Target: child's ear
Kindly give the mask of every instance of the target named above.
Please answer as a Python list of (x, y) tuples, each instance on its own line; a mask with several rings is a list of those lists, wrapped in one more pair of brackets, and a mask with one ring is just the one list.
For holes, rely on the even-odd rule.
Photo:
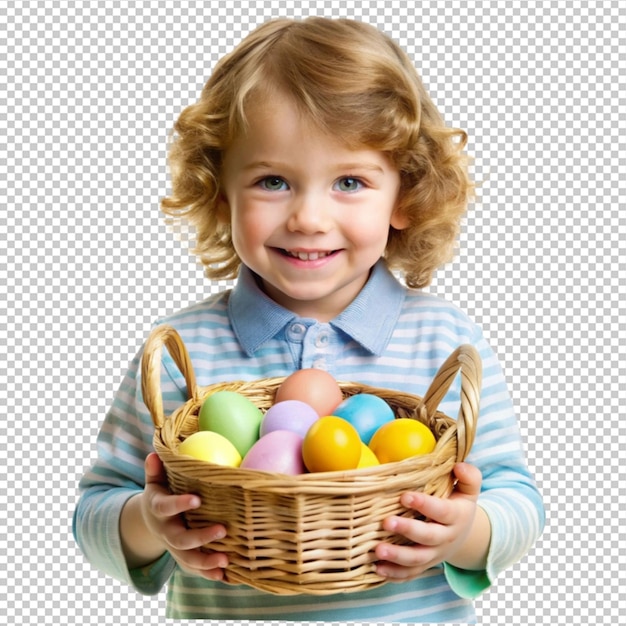
[(230, 209), (227, 197), (223, 192), (220, 192), (215, 205), (217, 218), (220, 223), (226, 224), (230, 223)]
[(409, 218), (404, 211), (400, 207), (396, 207), (393, 212), (390, 219), (390, 224), (394, 229), (399, 230), (403, 230), (407, 228), (410, 223)]

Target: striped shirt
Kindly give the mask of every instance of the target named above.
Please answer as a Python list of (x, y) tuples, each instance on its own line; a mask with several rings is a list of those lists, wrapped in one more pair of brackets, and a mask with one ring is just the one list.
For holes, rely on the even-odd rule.
[[(259, 288), (252, 272), (243, 266), (236, 286), (158, 322), (175, 326), (189, 351), (199, 385), (286, 375), (300, 368), (321, 367), (338, 379), (398, 390), (423, 396), (440, 365), (459, 344), (474, 344), (483, 361), (483, 382), (476, 440), (467, 461), (481, 469), (483, 480), (479, 503), (490, 519), (492, 536), (485, 572), (467, 572), (442, 563), (411, 582), (387, 584), (368, 591), (326, 596), (278, 596), (242, 586), (210, 581), (184, 573), (167, 553), (146, 568), (129, 571), (125, 563), (118, 529), (121, 510), (128, 498), (144, 487), (144, 459), (152, 450), (153, 424), (141, 397), (140, 370), (141, 350), (131, 364), (98, 435), (98, 458), (80, 482), (81, 495), (74, 516), (74, 536), (87, 559), (98, 569), (146, 594), (157, 594), (167, 583), (167, 616), (171, 618), (304, 621), (421, 622), (475, 622), (472, 599), (489, 587), (501, 572), (523, 558), (541, 533), (545, 522), (542, 501), (525, 462), (516, 418), (500, 365), (478, 326), (456, 307), (441, 298), (400, 285), (382, 261), (375, 266), (367, 284), (349, 307), (329, 323), (299, 317), (270, 300)], [(165, 414), (170, 414), (187, 399), (185, 380), (165, 351), (161, 383)], [(457, 416), (460, 402), (459, 376), (438, 408), (448, 415)]]

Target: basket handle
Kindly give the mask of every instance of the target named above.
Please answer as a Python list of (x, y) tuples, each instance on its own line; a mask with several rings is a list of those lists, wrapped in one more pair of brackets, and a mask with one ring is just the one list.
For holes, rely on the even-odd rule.
[(461, 373), (461, 404), (457, 421), (457, 461), (462, 462), (467, 457), (474, 441), (478, 417), (482, 376), (482, 363), (478, 352), (471, 344), (463, 344), (453, 351), (440, 368), (435, 376), (423, 398), (423, 404), (428, 415), (434, 415), (440, 403), (446, 394), (460, 369)]
[(142, 359), (142, 379), (141, 383), (144, 402), (150, 412), (155, 427), (162, 428), (165, 419), (161, 389), (161, 367), (162, 347), (166, 347), (178, 368), (186, 380), (188, 399), (192, 398), (196, 392), (196, 378), (188, 352), (179, 334), (173, 327), (166, 325), (155, 327), (145, 344)]

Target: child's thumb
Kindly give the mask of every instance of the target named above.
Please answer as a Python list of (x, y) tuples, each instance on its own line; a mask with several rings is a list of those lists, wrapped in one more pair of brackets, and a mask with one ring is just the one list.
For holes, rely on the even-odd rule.
[(145, 480), (146, 484), (154, 483), (161, 484), (167, 484), (167, 479), (164, 467), (162, 462), (156, 453), (152, 452), (146, 457), (145, 464)]
[(478, 496), (480, 492), (482, 481), (482, 475), (479, 469), (468, 463), (457, 463), (454, 467), (454, 473), (457, 479), (455, 490), (458, 493), (470, 496)]

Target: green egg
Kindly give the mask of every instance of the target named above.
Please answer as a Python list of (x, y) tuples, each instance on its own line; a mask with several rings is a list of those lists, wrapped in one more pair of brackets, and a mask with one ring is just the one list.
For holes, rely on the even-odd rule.
[(218, 433), (230, 441), (235, 446), (242, 458), (258, 439), (260, 426), (263, 416), (262, 411), (243, 395), (230, 391), (218, 391), (207, 397), (202, 404), (199, 415), (199, 430), (204, 431), (210, 431)]

